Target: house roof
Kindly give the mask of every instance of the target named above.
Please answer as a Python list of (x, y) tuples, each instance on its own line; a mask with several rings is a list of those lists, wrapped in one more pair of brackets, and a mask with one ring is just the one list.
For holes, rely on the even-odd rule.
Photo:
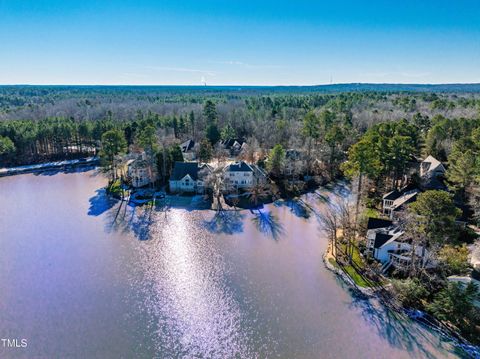
[(416, 195), (421, 192), (419, 189), (411, 185), (405, 187), (400, 190), (395, 190), (388, 193), (383, 196), (383, 200), (393, 200), (393, 209), (397, 209), (406, 204), (412, 202), (416, 199)]
[[(375, 231), (374, 248), (380, 248), (388, 244), (398, 240), (399, 238), (403, 236), (404, 232), (398, 227), (391, 227), (389, 228), (382, 228), (372, 229), (372, 231)], [(404, 242), (405, 237), (399, 240)]]
[(182, 151), (183, 152), (187, 152), (193, 149), (195, 145), (195, 141), (194, 141), (190, 139), (181, 144), (180, 147)]
[(252, 172), (254, 171), (252, 167), (250, 165), (243, 161), (239, 161), (231, 164), (226, 167), (225, 170), (229, 172)]
[(391, 226), (392, 226), (393, 222), (392, 221), (383, 219), (369, 217), (371, 218), (368, 219), (367, 228), (368, 229), (387, 228)]
[(244, 141), (239, 139), (235, 139), (234, 138), (230, 139), (222, 140), (221, 143), (226, 149), (231, 149), (237, 142), (238, 144), (238, 146), (242, 146), (244, 143)]
[(390, 240), (393, 236), (389, 234), (379, 233), (377, 233), (375, 237), (374, 246), (374, 248), (379, 248), (381, 247)]
[(416, 201), (416, 196), (421, 192), (417, 189), (407, 192), (400, 197), (394, 201), (393, 205), (394, 209), (392, 210), (397, 211), (402, 210), (404, 205), (411, 203), (415, 201)]
[(138, 158), (131, 160), (128, 161), (127, 164), (130, 169), (136, 169), (147, 168), (148, 166), (148, 164), (146, 160), (141, 157), (138, 157)]
[(193, 180), (197, 180), (198, 176), (198, 174), (199, 166), (197, 162), (175, 162), (172, 175), (171, 175), (170, 179), (173, 180), (180, 180), (186, 176), (187, 175), (189, 175)]
[(433, 171), (434, 171), (441, 166), (443, 169), (443, 167), (442, 163), (432, 156), (430, 154), (428, 157), (423, 160), (421, 165), (424, 172), (427, 173)]
[(396, 190), (392, 190), (394, 191), (389, 192), (384, 195), (383, 194), (383, 199), (386, 200), (394, 200), (400, 197), (401, 195), (400, 191)]

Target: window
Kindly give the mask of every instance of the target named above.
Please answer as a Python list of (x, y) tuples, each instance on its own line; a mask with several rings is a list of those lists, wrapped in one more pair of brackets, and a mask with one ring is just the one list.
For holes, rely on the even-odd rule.
[(244, 173), (245, 178), (246, 177), (249, 176), (249, 173)]

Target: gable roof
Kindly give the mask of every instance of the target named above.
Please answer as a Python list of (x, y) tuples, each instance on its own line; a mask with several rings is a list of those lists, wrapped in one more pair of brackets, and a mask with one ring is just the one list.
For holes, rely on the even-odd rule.
[(386, 200), (395, 200), (401, 196), (401, 192), (395, 189), (396, 190), (394, 190), (383, 195), (383, 199)]
[(389, 234), (379, 233), (377, 233), (375, 237), (374, 246), (374, 248), (379, 248), (381, 247), (390, 240), (393, 236)]
[(430, 155), (422, 161), (421, 165), (422, 171), (423, 171), (425, 175), (426, 173), (434, 171), (441, 168), (441, 169), (445, 170), (445, 169), (442, 163), (432, 156)]
[(393, 222), (391, 220), (387, 220), (383, 219), (369, 217), (367, 225), (367, 229), (387, 228), (391, 226), (392, 226)]
[(389, 200), (396, 201), (398, 200), (403, 202), (404, 201), (406, 197), (410, 197), (411, 195), (416, 194), (420, 192), (420, 190), (413, 185), (408, 185), (399, 190), (394, 190), (383, 195), (383, 200)]
[(193, 180), (197, 180), (198, 176), (198, 174), (199, 166), (197, 162), (175, 162), (172, 175), (171, 174), (170, 180), (180, 180), (186, 176), (186, 175), (190, 175), (190, 176)]
[(222, 140), (221, 143), (226, 149), (231, 149), (235, 144), (239, 144), (237, 146), (241, 147), (244, 143), (244, 141), (243, 140), (231, 138), (231, 139)]
[(194, 141), (190, 139), (180, 144), (180, 147), (182, 152), (187, 152), (193, 149), (194, 145), (195, 145), (195, 141)]
[(250, 165), (243, 161), (239, 161), (231, 164), (226, 167), (225, 170), (229, 172), (252, 172), (254, 171), (252, 167)]

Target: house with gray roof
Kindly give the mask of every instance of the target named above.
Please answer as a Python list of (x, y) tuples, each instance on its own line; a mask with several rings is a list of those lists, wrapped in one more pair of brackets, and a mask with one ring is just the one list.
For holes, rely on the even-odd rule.
[(176, 193), (184, 192), (193, 193), (203, 193), (205, 190), (205, 179), (212, 170), (210, 166), (196, 162), (175, 162), (171, 176), (169, 181), (170, 191)]
[(421, 191), (417, 188), (408, 186), (398, 190), (394, 190), (388, 193), (383, 196), (383, 214), (387, 216), (391, 219), (394, 219), (396, 214), (397, 214), (404, 209), (406, 205), (415, 201), (417, 196)]
[(191, 161), (195, 160), (196, 156), (195, 151), (195, 146), (196, 144), (194, 140), (190, 139), (180, 144), (180, 148), (184, 159), (186, 161)]
[(253, 186), (258, 183), (265, 183), (267, 177), (265, 172), (255, 164), (249, 164), (244, 161), (239, 161), (227, 165), (224, 169), (224, 185), (227, 190), (234, 189), (247, 189)]
[(240, 139), (229, 138), (231, 139), (229, 139), (224, 140), (220, 141), (220, 146), (224, 149), (228, 151), (231, 156), (236, 156), (247, 146), (246, 142)]
[(381, 269), (384, 274), (392, 265), (396, 270), (403, 271), (408, 271), (411, 265), (412, 260), (412, 256), (420, 262), (427, 268), (436, 266), (429, 256), (428, 250), (421, 245), (418, 244), (413, 248), (411, 239), (402, 228), (392, 222), (393, 221), (369, 218), (366, 242), (366, 254), (378, 260), (382, 265)]

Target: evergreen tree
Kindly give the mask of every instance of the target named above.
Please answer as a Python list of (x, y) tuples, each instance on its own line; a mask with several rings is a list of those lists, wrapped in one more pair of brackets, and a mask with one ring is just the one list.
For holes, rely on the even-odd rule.
[(11, 154), (15, 152), (15, 146), (12, 140), (8, 137), (4, 137), (0, 136), (0, 156), (4, 155), (8, 155)]
[(466, 191), (471, 186), (475, 179), (476, 175), (478, 175), (478, 166), (476, 163), (476, 156), (471, 149), (463, 150), (456, 148), (450, 155), (448, 159), (449, 166), (446, 172), (446, 177), (449, 182), (451, 188), (458, 191), (461, 195), (462, 199), (466, 199)]
[(235, 138), (236, 134), (234, 129), (233, 128), (230, 124), (226, 124), (228, 125), (224, 127), (221, 132), (221, 139), (226, 140), (230, 139)]
[(221, 137), (218, 127), (215, 123), (211, 123), (213, 124), (209, 124), (206, 129), (206, 136), (212, 145), (214, 145), (219, 141)]
[(419, 216), (424, 219), (419, 222), (420, 226), (419, 230), (423, 232), (429, 241), (436, 243), (443, 244), (454, 241), (458, 235), (456, 228), (455, 220), (462, 213), (459, 209), (455, 207), (453, 200), (452, 195), (447, 192), (438, 190), (430, 190), (417, 195), (417, 200), (409, 205), (409, 211), (415, 215)]
[(208, 162), (212, 159), (213, 155), (213, 149), (211, 143), (207, 140), (205, 139), (201, 141), (199, 151), (199, 157), (200, 161), (204, 162)]
[(107, 167), (107, 168), (111, 170), (112, 180), (115, 181), (116, 179), (116, 171), (115, 156), (116, 156), (125, 152), (127, 148), (127, 143), (124, 136), (123, 132), (116, 130), (109, 130), (102, 135), (102, 139), (101, 141), (102, 145), (100, 153), (100, 157)]
[(184, 161), (183, 156), (181, 149), (178, 145), (173, 145), (170, 149), (170, 153), (172, 161), (175, 162), (182, 162)]
[(277, 176), (279, 176), (282, 172), (285, 160), (285, 151), (282, 145), (280, 144), (276, 144), (270, 152), (268, 160), (268, 169), (272, 175)]
[(215, 104), (210, 100), (207, 100), (204, 105), (203, 114), (204, 117), (207, 123), (207, 124), (211, 124), (216, 123), (217, 119), (217, 113)]

